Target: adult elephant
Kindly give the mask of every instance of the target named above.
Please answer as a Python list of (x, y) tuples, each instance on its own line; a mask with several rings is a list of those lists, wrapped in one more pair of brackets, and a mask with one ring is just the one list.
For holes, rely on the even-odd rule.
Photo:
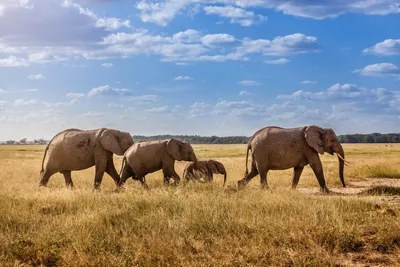
[[(334, 131), (329, 128), (322, 128), (315, 125), (294, 128), (268, 127), (261, 129), (254, 134), (248, 143), (246, 157), (246, 168), (245, 177), (237, 182), (240, 188), (245, 185), (254, 177), (258, 174), (260, 175), (260, 180), (262, 188), (268, 188), (266, 176), (269, 170), (282, 170), (290, 168), (294, 169), (292, 177), (292, 189), (296, 188), (300, 177), (304, 167), (309, 164), (318, 180), (321, 190), (325, 192), (330, 192), (326, 185), (322, 165), (318, 153), (322, 155), (326, 152), (332, 155), (336, 153), (338, 157), (339, 165), (339, 175), (341, 183), (345, 188), (344, 175), (344, 151)], [(252, 161), (250, 174), (247, 165), (249, 150), (252, 150)]]
[(169, 185), (169, 178), (173, 178), (175, 186), (180, 182), (180, 178), (174, 168), (175, 161), (191, 161), (197, 164), (197, 158), (191, 145), (173, 138), (167, 140), (149, 141), (138, 142), (128, 149), (124, 155), (120, 175), (122, 175), (118, 186), (122, 187), (126, 180), (131, 177), (136, 180), (139, 180), (146, 189), (148, 187), (144, 177), (148, 174), (162, 169), (164, 177), (164, 185)]
[[(66, 185), (70, 187), (74, 187), (71, 177), (71, 171), (84, 170), (95, 165), (95, 170), (94, 189), (98, 189), (101, 184), (104, 172), (106, 172), (113, 178), (116, 185), (119, 183), (119, 176), (114, 166), (113, 159), (113, 153), (122, 156), (129, 147), (135, 143), (128, 132), (119, 131), (114, 129), (102, 128), (91, 130), (68, 129), (61, 132), (54, 136), (45, 149), (44, 156), (42, 162), (41, 177), (40, 186), (46, 186), (51, 176), (60, 171), (64, 176)], [(49, 159), (44, 163), (47, 153)]]
[(224, 165), (220, 162), (215, 160), (209, 159), (211, 160), (198, 160), (196, 168), (194, 163), (192, 162), (188, 163), (185, 167), (183, 174), (183, 179), (186, 181), (193, 180), (197, 180), (200, 178), (198, 174), (200, 173), (201, 174), (205, 176), (205, 181), (209, 182), (213, 181), (213, 174), (220, 174), (224, 175), (224, 181), (223, 186), (225, 186), (227, 174)]

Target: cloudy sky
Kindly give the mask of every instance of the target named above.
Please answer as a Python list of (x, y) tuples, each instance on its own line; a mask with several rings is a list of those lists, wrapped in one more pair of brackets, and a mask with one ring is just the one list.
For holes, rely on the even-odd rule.
[(400, 2), (396, 0), (322, 1), (300, 0), (146, 0), (139, 1), (116, 0), (0, 0), (0, 140), (27, 138), (49, 138), (65, 128), (84, 128), (112, 127), (138, 134), (251, 135), (258, 129), (270, 125), (292, 127), (313, 124), (334, 128), (339, 133), (400, 132)]

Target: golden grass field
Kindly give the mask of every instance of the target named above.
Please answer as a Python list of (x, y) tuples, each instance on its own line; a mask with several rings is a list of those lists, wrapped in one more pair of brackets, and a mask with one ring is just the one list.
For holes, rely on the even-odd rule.
[[(259, 175), (253, 179), (244, 190), (237, 191), (235, 185), (244, 173), (246, 145), (193, 145), (199, 159), (212, 158), (222, 162), (228, 170), (227, 186), (222, 188), (222, 175), (215, 175), (213, 184), (191, 183), (168, 188), (162, 185), (162, 172), (156, 172), (146, 177), (151, 190), (145, 191), (138, 181), (127, 180), (125, 192), (116, 193), (112, 178), (105, 174), (100, 192), (93, 192), (94, 168), (72, 173), (75, 190), (65, 188), (63, 175), (57, 174), (51, 177), (47, 188), (38, 188), (42, 157), (45, 146), (0, 146), (0, 266), (400, 266), (400, 189), (393, 187), (372, 188), (360, 194), (352, 194), (339, 187), (337, 156), (326, 155), (321, 156), (328, 188), (335, 192), (327, 195), (318, 193), (318, 182), (309, 166), (305, 168), (297, 190), (290, 190), (292, 170), (268, 172), (269, 190), (260, 190)], [(346, 158), (352, 164), (345, 168), (345, 179), (350, 191), (357, 181), (369, 181), (368, 177), (380, 178), (385, 184), (385, 178), (400, 178), (400, 144), (344, 144)], [(176, 162), (177, 174), (182, 175), (185, 162)], [(114, 156), (117, 170), (121, 167), (121, 157)]]

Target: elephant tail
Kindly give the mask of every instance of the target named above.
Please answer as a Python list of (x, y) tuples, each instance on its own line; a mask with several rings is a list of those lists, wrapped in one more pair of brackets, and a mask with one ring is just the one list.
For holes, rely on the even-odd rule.
[(123, 158), (121, 167), (119, 175), (121, 177), (122, 172), (126, 163), (126, 157), (124, 156)]
[(44, 170), (44, 163), (47, 153), (48, 150), (50, 145), (50, 141), (49, 144), (48, 143), (45, 149), (44, 155), (42, 161), (40, 175), (43, 176)]
[(249, 175), (248, 174), (248, 159), (249, 151), (251, 148), (250, 141), (247, 147), (246, 156), (246, 165), (245, 176)]

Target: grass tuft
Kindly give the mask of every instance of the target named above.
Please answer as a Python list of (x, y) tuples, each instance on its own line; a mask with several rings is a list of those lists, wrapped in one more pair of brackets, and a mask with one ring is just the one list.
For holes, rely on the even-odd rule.
[(370, 178), (400, 178), (400, 171), (399, 169), (395, 169), (388, 165), (383, 163), (379, 163), (379, 164), (370, 165), (366, 165), (359, 168), (359, 175), (363, 177)]
[(400, 195), (400, 189), (399, 187), (385, 186), (377, 186), (372, 188), (371, 188), (359, 193), (359, 194), (364, 195), (384, 195), (395, 196)]

